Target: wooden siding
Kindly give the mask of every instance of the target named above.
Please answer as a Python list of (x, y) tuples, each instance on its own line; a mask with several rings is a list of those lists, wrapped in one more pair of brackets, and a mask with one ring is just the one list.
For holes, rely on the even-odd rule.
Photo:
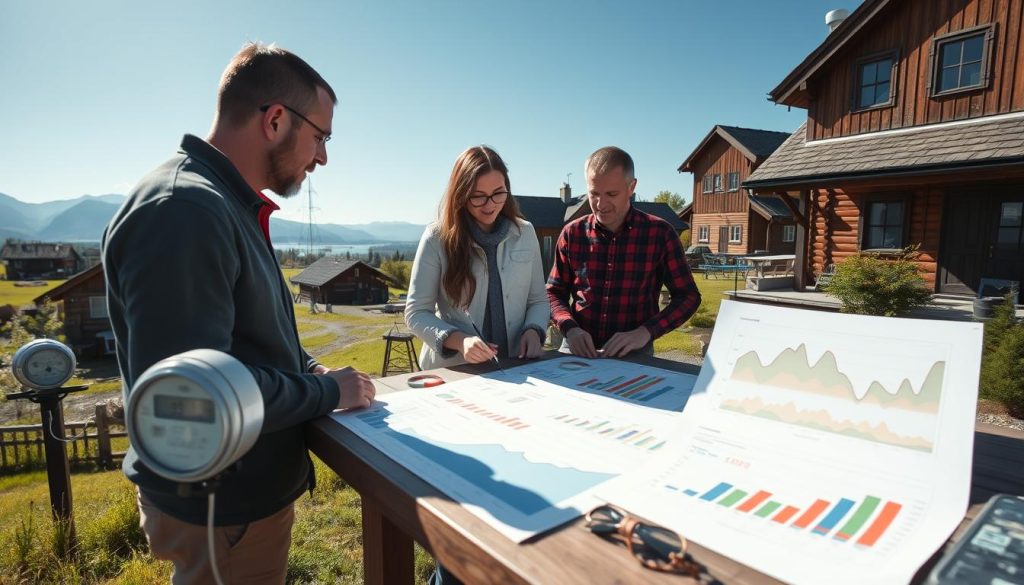
[[(873, 28), (858, 42), (854, 43), (809, 84), (813, 99), (808, 111), (807, 140), (814, 140), (965, 119), (1024, 110), (1024, 43), (1021, 38), (1024, 24), (1024, 0), (916, 0), (899, 3), (878, 18)], [(988, 60), (990, 80), (986, 88), (944, 96), (929, 97), (926, 84), (931, 73), (930, 56), (934, 37), (982, 25), (995, 22), (994, 44)], [(853, 88), (856, 62), (862, 57), (897, 50), (897, 65), (893, 79), (897, 81), (892, 105), (853, 112)]]
[[(739, 183), (741, 184), (753, 170), (750, 161), (741, 152), (718, 135), (705, 147), (704, 152), (693, 162), (694, 176), (693, 210), (695, 214), (718, 213), (731, 213), (746, 212), (749, 208), (749, 202), (742, 188), (732, 192), (728, 192), (728, 172), (739, 172)], [(720, 173), (722, 180), (722, 192), (702, 193), (703, 177)]]
[(750, 216), (750, 222), (748, 228), (747, 251), (751, 253), (761, 250), (766, 250), (771, 254), (793, 254), (795, 249), (795, 240), (788, 242), (783, 242), (783, 225), (795, 226), (793, 220), (777, 220), (770, 222), (758, 213), (751, 211)]
[[(741, 254), (750, 252), (748, 245), (750, 241), (749, 234), (749, 213), (744, 213), (704, 214), (694, 214), (691, 230), (691, 243), (708, 245), (714, 253), (719, 251), (719, 229), (723, 226), (742, 225), (742, 240), (738, 243), (728, 243), (727, 253), (734, 254)], [(698, 241), (699, 227), (703, 225), (710, 226), (708, 242)]]
[(821, 189), (812, 191), (811, 198), (810, 221), (811, 227), (808, 245), (808, 263), (812, 274), (819, 274), (826, 265), (838, 263), (855, 254), (861, 249), (861, 237), (860, 224), (867, 202), (882, 196), (888, 197), (901, 196), (906, 198), (910, 215), (907, 224), (907, 244), (920, 244), (917, 261), (925, 279), (934, 290), (939, 249), (944, 191), (937, 187), (922, 187), (904, 193), (880, 192), (851, 192), (840, 189)]
[(97, 345), (96, 334), (112, 330), (108, 317), (95, 318), (91, 316), (90, 297), (97, 297), (105, 299), (106, 290), (103, 270), (98, 272), (67, 292), (63, 297), (63, 310), (65, 330), (65, 334), (70, 345), (77, 351), (87, 351), (91, 349), (96, 349), (98, 353), (102, 353), (102, 348)]

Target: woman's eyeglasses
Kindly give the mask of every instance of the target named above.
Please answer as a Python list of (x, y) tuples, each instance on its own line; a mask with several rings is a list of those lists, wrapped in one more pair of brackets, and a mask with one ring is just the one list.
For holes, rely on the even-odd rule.
[(506, 190), (488, 195), (471, 195), (469, 198), (470, 205), (474, 207), (483, 207), (488, 201), (492, 201), (496, 204), (504, 203), (509, 194)]
[(688, 544), (687, 540), (677, 533), (662, 527), (647, 523), (629, 515), (621, 509), (606, 504), (597, 507), (586, 514), (586, 523), (591, 532), (602, 536), (615, 537), (625, 541), (630, 553), (645, 567), (659, 571), (678, 572), (696, 576), (700, 573), (700, 567), (694, 562), (686, 559)]

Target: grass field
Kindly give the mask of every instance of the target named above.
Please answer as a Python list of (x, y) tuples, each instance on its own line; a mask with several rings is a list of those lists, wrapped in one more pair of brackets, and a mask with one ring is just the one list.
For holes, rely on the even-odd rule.
[(0, 280), (0, 307), (9, 304), (17, 308), (24, 306), (33, 304), (33, 299), (58, 286), (65, 281), (57, 280), (46, 281), (46, 286), (30, 287), (21, 287), (15, 286), (15, 281)]

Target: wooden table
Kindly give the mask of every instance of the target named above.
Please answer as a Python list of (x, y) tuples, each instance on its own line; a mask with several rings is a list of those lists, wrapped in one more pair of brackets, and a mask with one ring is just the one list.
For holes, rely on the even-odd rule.
[(744, 256), (740, 259), (752, 265), (756, 275), (759, 278), (763, 278), (766, 273), (770, 276), (792, 276), (795, 258), (795, 254), (785, 254), (781, 255)]
[[(682, 584), (696, 582), (688, 577), (658, 573), (641, 567), (628, 553), (624, 547), (591, 534), (580, 518), (524, 544), (516, 544), (415, 475), (329, 417), (323, 417), (309, 423), (307, 433), (310, 449), (362, 495), (364, 574), (365, 583), (393, 585), (413, 582), (413, 544), (414, 540), (467, 583), (585, 583), (589, 584), (664, 583)], [(976, 431), (969, 518), (995, 493), (1024, 494), (1024, 433), (978, 423)], [(779, 581), (691, 542), (690, 553), (705, 569), (701, 583), (773, 584)], [(493, 366), (483, 365), (437, 370), (448, 382), (491, 371)], [(655, 358), (643, 357), (628, 360), (675, 371), (697, 374), (697, 366)], [(406, 380), (414, 374), (404, 374), (376, 380), (378, 394), (407, 389)], [(939, 555), (934, 557), (919, 570), (914, 582), (922, 582)], [(522, 364), (517, 360), (508, 360), (504, 368)], [(953, 537), (959, 536), (965, 521)], [(546, 358), (560, 355), (552, 351)]]

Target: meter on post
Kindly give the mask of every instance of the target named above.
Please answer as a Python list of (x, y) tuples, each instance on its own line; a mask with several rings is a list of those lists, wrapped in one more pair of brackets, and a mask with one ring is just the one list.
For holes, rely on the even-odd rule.
[(13, 375), (23, 386), (36, 390), (46, 390), (58, 388), (72, 378), (76, 365), (76, 359), (74, 353), (65, 345), (57, 341), (49, 339), (37, 339), (24, 345), (18, 349), (13, 357), (11, 366)]
[(181, 483), (200, 482), (214, 477), (229, 467), (249, 450), (258, 438), (263, 422), (264, 404), (257, 382), (248, 369), (234, 357), (216, 350), (196, 349), (158, 361), (140, 376), (128, 396), (125, 413), (129, 438), (141, 461), (155, 473), (167, 479)]

